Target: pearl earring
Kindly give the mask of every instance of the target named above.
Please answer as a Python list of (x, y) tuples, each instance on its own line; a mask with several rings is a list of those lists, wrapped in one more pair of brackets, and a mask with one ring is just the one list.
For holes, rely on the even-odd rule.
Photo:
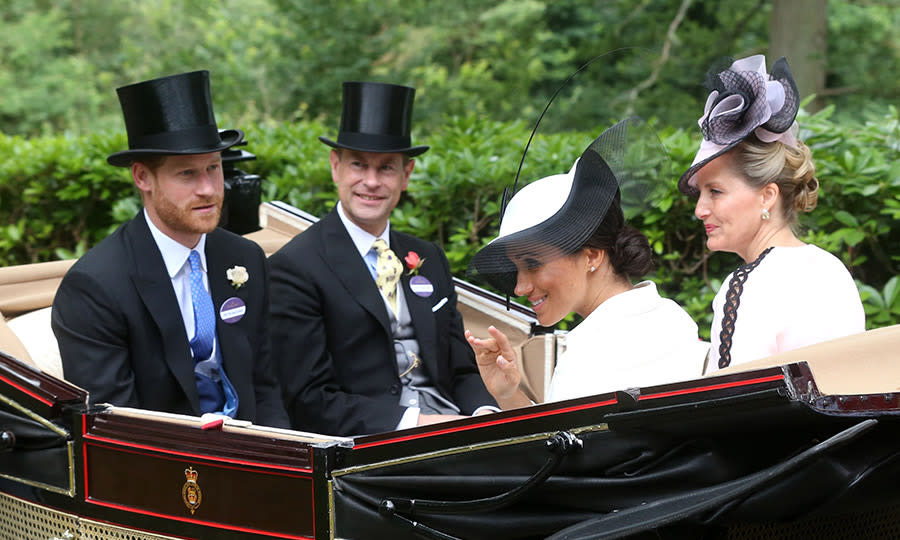
[(592, 273), (597, 269), (593, 266), (590, 267), (590, 272)]
[(768, 209), (767, 208), (763, 208), (761, 214), (761, 216), (762, 220), (766, 221), (770, 219), (770, 213)]

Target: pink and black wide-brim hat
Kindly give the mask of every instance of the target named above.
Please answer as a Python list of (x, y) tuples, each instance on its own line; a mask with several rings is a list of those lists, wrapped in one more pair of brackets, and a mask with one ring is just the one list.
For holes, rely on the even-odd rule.
[(798, 91), (785, 58), (781, 58), (773, 65), (771, 74), (767, 74), (764, 55), (754, 55), (740, 60), (723, 62), (713, 67), (707, 74), (706, 85), (711, 91), (707, 99), (703, 116), (697, 121), (703, 133), (703, 140), (690, 168), (679, 178), (678, 187), (681, 192), (694, 198), (700, 196), (694, 174), (712, 160), (730, 150), (752, 134), (765, 143), (778, 141), (793, 147), (797, 145), (795, 121), (799, 106)]
[(362, 152), (385, 153), (400, 153), (413, 158), (428, 150), (429, 146), (412, 146), (410, 136), (413, 104), (415, 92), (414, 88), (394, 84), (370, 82), (351, 82), (343, 82), (342, 114), (340, 128), (336, 141), (323, 136), (318, 137), (320, 141), (334, 148), (343, 148)]
[(173, 75), (117, 88), (117, 93), (123, 113), (128, 137), (128, 150), (113, 153), (106, 160), (113, 166), (127, 167), (140, 158), (155, 155), (178, 155), (203, 154), (222, 151), (242, 141), (243, 135), (241, 130), (234, 129), (219, 131), (213, 112), (208, 71), (204, 70)]

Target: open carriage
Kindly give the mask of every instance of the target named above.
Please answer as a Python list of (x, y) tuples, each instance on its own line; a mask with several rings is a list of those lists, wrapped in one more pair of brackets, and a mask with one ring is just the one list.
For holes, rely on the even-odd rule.
[[(48, 305), (69, 261), (0, 269), (0, 309), (7, 320), (0, 329), (0, 538), (35, 539), (283, 538), (288, 539), (372, 538), (613, 538), (647, 534), (655, 538), (900, 538), (900, 326), (883, 328), (721, 371), (712, 377), (598, 395), (395, 432), (345, 438), (230, 422), (211, 428), (201, 418), (106, 406), (87, 407), (87, 393), (63, 380), (49, 322)], [(477, 333), (492, 323), (512, 337), (522, 357), (528, 394), (540, 404), (565, 335), (539, 327), (532, 312), (468, 284), (456, 281), (464, 324)], [(276, 203), (260, 207), (262, 231), (247, 234), (269, 254), (315, 219), (287, 205)]]

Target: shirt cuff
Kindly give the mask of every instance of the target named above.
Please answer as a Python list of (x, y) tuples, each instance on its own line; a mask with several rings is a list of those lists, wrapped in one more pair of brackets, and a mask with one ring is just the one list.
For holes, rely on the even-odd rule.
[(500, 411), (502, 410), (497, 407), (488, 405), (484, 405), (477, 408), (472, 414), (472, 416), (478, 415), (480, 413), (486, 411), (497, 413), (495, 412), (502, 412)]
[(400, 422), (398, 424), (396, 429), (399, 430), (415, 427), (418, 425), (419, 416), (420, 412), (420, 408), (416, 407), (408, 407), (401, 418)]

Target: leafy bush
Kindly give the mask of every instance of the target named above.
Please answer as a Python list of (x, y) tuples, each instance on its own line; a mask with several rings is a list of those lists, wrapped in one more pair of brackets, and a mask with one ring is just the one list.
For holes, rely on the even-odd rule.
[[(900, 323), (900, 267), (900, 116), (893, 106), (877, 120), (851, 125), (833, 122), (831, 108), (812, 116), (801, 115), (802, 136), (812, 148), (821, 185), (818, 209), (802, 218), (802, 237), (841, 257), (858, 281), (869, 327)], [(123, 135), (24, 139), (0, 135), (0, 151), (5, 158), (0, 164), (0, 262), (9, 265), (77, 256), (138, 210), (140, 204), (127, 171), (106, 165), (106, 155), (127, 146)], [(432, 149), (418, 158), (411, 185), (392, 216), (392, 226), (438, 242), (445, 249), (454, 274), (462, 276), (472, 255), (497, 233), (500, 198), (504, 188), (512, 184), (531, 126), (521, 122), (491, 122), (472, 114), (449, 118), (431, 133), (414, 133), (415, 142), (430, 145)], [(669, 154), (673, 172), (660, 179), (645, 208), (631, 223), (646, 233), (657, 257), (657, 267), (651, 278), (659, 284), (663, 293), (685, 306), (708, 338), (711, 301), (723, 279), (740, 263), (734, 254), (708, 252), (703, 229), (693, 215), (693, 202), (679, 193), (674, 179), (690, 164), (699, 142), (699, 132), (663, 127), (656, 129)], [(317, 140), (318, 135), (336, 136), (336, 128), (315, 120), (290, 124), (245, 126), (249, 150), (259, 159), (239, 164), (242, 170), (263, 176), (263, 200), (283, 200), (316, 215), (324, 215), (335, 203), (326, 146)], [(606, 126), (591, 132), (544, 133), (533, 140), (522, 170), (521, 183), (568, 170), (585, 145)]]
[(106, 155), (127, 146), (124, 137), (93, 136), (79, 137), (50, 137), (27, 139), (0, 134), (0, 155), (5, 156), (0, 163), (0, 225), (0, 264), (9, 265), (68, 258), (79, 255), (108, 234), (113, 223), (111, 208), (119, 200), (128, 198), (133, 189), (130, 176), (106, 163)]
[(896, 323), (900, 317), (900, 276), (893, 276), (885, 285), (882, 290), (864, 284), (856, 280), (863, 301), (869, 327), (874, 328)]

